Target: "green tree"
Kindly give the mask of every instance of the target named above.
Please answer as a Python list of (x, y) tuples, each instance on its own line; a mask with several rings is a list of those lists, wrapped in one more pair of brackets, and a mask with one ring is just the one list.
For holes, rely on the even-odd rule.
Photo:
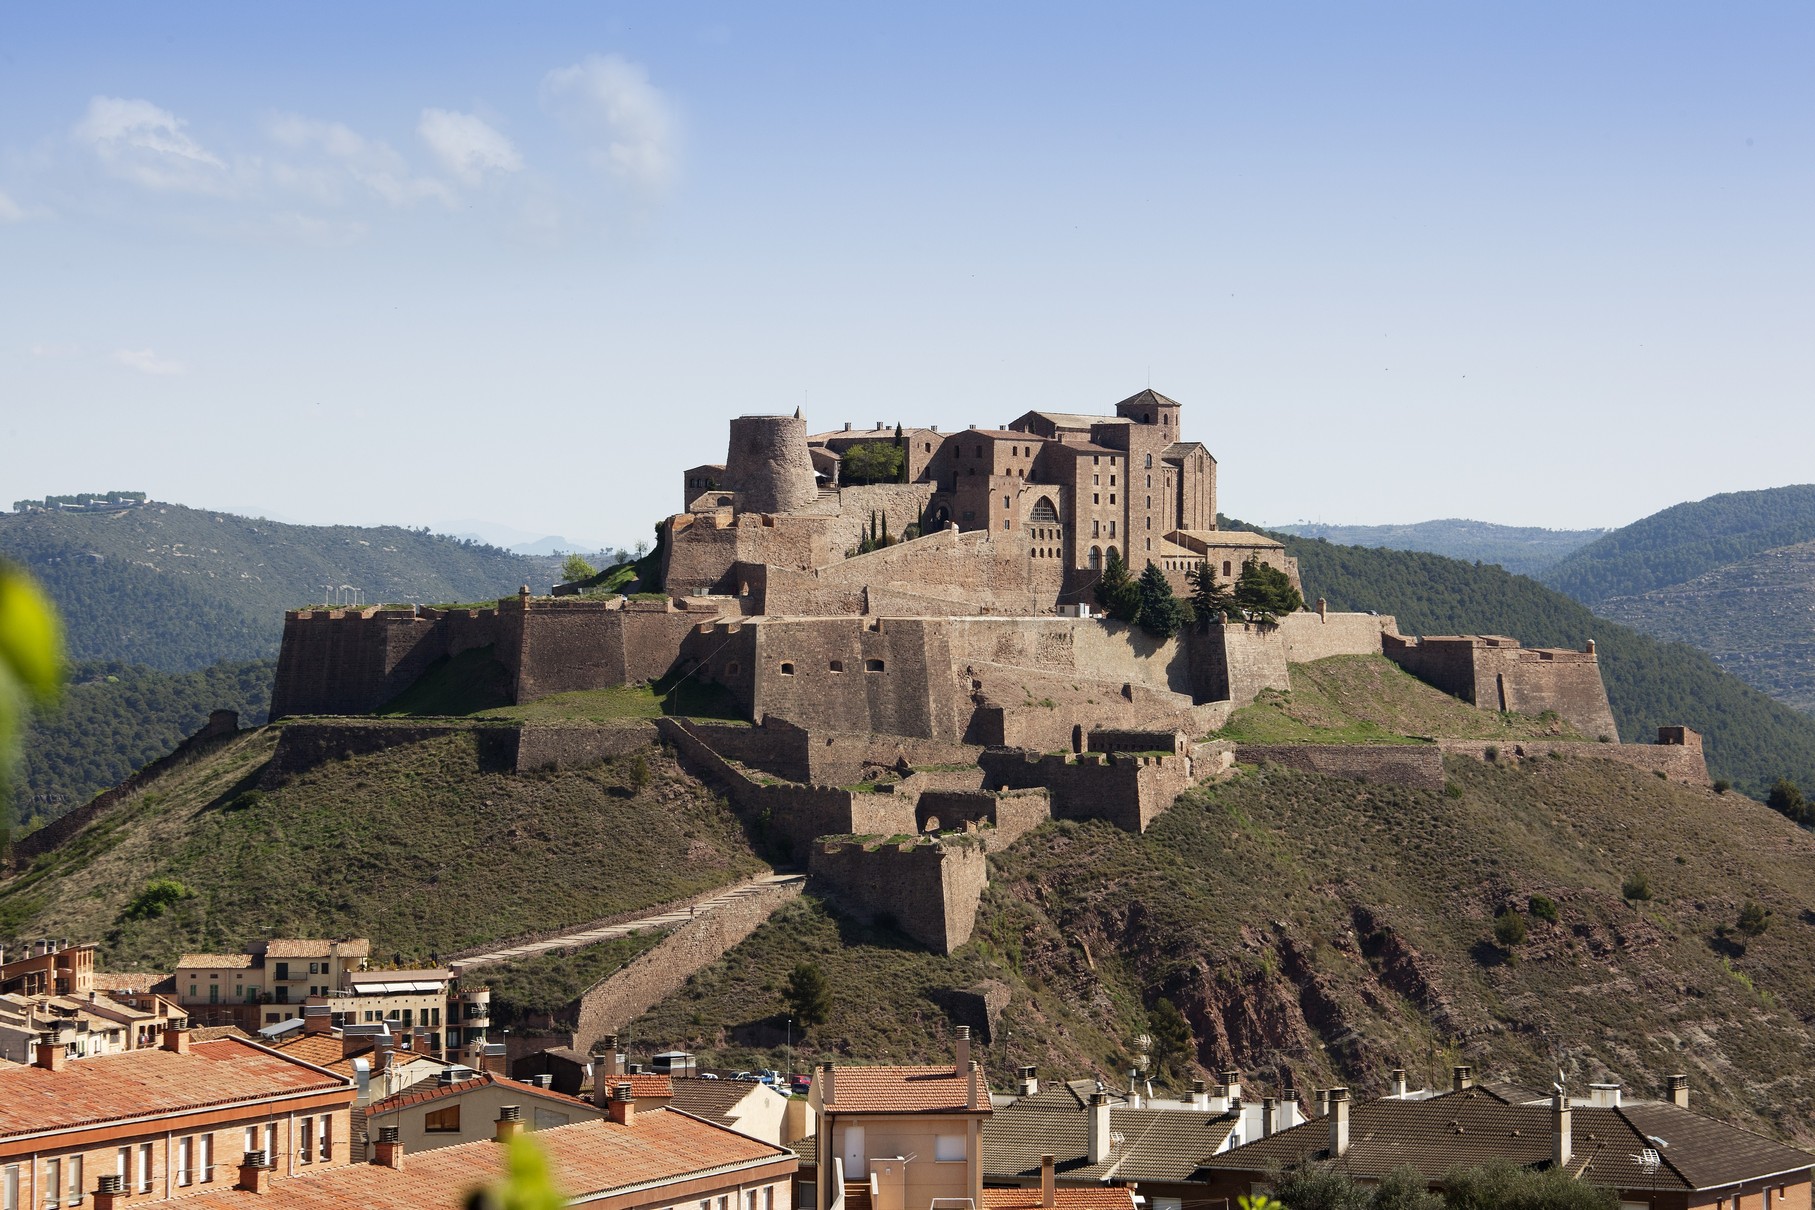
[(908, 461), (906, 455), (906, 445), (902, 426), (898, 421), (894, 434), (894, 445), (897, 452), (897, 464), (896, 481), (903, 483), (908, 482)]
[(1811, 810), (1798, 786), (1787, 778), (1780, 777), (1770, 789), (1766, 801), (1771, 808), (1800, 824), (1808, 824), (1811, 820)]
[(1483, 1165), (1453, 1170), (1442, 1179), (1443, 1199), (1450, 1210), (1618, 1210), (1619, 1199), (1612, 1190), (1577, 1179), (1565, 1168), (1528, 1169), (1500, 1159)]
[(1635, 870), (1627, 875), (1622, 884), (1622, 897), (1630, 901), (1644, 901), (1652, 898), (1652, 889), (1645, 871)]
[(1117, 620), (1131, 623), (1138, 617), (1141, 601), (1139, 588), (1130, 575), (1119, 553), (1112, 546), (1102, 574), (1094, 590), (1098, 604), (1107, 615)]
[(1162, 997), (1156, 1000), (1149, 1014), (1148, 1032), (1151, 1038), (1151, 1056), (1155, 1075), (1182, 1075), (1187, 1070), (1193, 1047), (1192, 1033), (1188, 1020), (1171, 1000)]
[(1285, 572), (1260, 561), (1256, 556), (1245, 561), (1234, 590), (1234, 601), (1252, 619), (1274, 618), (1299, 610), (1303, 604), (1302, 597)]
[(520, 1133), (510, 1140), (506, 1153), (505, 1176), (491, 1186), (473, 1190), (464, 1200), (464, 1210), (560, 1210), (569, 1203), (557, 1188), (546, 1155), (532, 1134)]
[(1530, 914), (1535, 918), (1551, 923), (1556, 923), (1558, 919), (1558, 911), (1556, 903), (1548, 897), (1540, 894), (1534, 894), (1529, 898), (1528, 906)]
[(583, 557), (577, 553), (570, 553), (564, 560), (561, 573), (564, 582), (570, 583), (591, 578), (598, 571)]
[(1149, 560), (1138, 582), (1138, 619), (1143, 629), (1158, 638), (1172, 638), (1183, 626), (1186, 619), (1185, 607), (1174, 597), (1170, 583), (1161, 569)]
[(1273, 1182), (1272, 1197), (1289, 1210), (1370, 1210), (1370, 1192), (1346, 1173), (1323, 1164), (1302, 1164), (1283, 1170)]
[(1761, 935), (1768, 928), (1770, 913), (1758, 901), (1747, 899), (1738, 914), (1737, 926), (1741, 932), (1753, 937)]
[(1387, 1173), (1373, 1188), (1371, 1199), (1371, 1210), (1444, 1210), (1443, 1198), (1429, 1189), (1427, 1179), (1410, 1165), (1401, 1165)]
[(840, 479), (844, 485), (852, 486), (900, 481), (905, 462), (905, 450), (893, 444), (880, 441), (864, 441), (848, 447), (842, 455)]
[(784, 989), (784, 995), (790, 1014), (797, 1023), (804, 1027), (824, 1023), (828, 1018), (831, 1006), (831, 992), (825, 976), (817, 965), (809, 962), (801, 962), (794, 967)]
[(1204, 627), (1222, 619), (1235, 607), (1233, 597), (1227, 588), (1218, 580), (1214, 569), (1208, 560), (1204, 559), (1186, 573), (1192, 587), (1191, 601), (1197, 621)]
[(1527, 934), (1527, 926), (1523, 917), (1516, 909), (1508, 908), (1496, 916), (1493, 929), (1495, 938), (1501, 946), (1509, 950), (1523, 942)]

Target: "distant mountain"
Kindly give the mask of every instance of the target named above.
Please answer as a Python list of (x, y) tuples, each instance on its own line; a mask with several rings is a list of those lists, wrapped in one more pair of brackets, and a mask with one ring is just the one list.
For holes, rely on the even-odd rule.
[(1762, 552), (1815, 540), (1815, 485), (1796, 485), (1721, 495), (1670, 507), (1608, 534), (1578, 549), (1538, 576), (1546, 584), (1590, 606), (1614, 596), (1634, 596), (1686, 581)]
[(557, 579), (560, 559), (517, 555), (491, 546), (399, 527), (301, 526), (155, 502), (111, 512), (39, 512), (0, 514), (0, 553), (27, 566), (42, 581), (63, 613), (73, 660), (116, 660), (177, 673), (222, 661), (275, 657), (285, 609), (351, 596), (350, 587), (365, 604), (463, 602), (497, 599), (525, 584), (542, 593)]
[(1410, 524), (1369, 526), (1311, 523), (1277, 526), (1275, 530), (1309, 538), (1320, 538), (1335, 544), (1427, 552), (1467, 561), (1497, 564), (1516, 574), (1531, 575), (1562, 560), (1566, 555), (1609, 532), (1604, 530), (1561, 530), (1507, 526), (1465, 519), (1441, 519)]
[(1788, 776), (1802, 786), (1815, 786), (1815, 719), (1782, 704), (1730, 674), (1701, 650), (1657, 639), (1591, 613), (1588, 608), (1528, 578), (1427, 553), (1344, 546), (1277, 533), (1298, 562), (1308, 597), (1325, 597), (1334, 610), (1372, 610), (1395, 616), (1406, 634), (1497, 633), (1516, 637), (1528, 645), (1578, 648), (1594, 638), (1622, 740), (1651, 742), (1659, 725), (1682, 723), (1705, 734), (1710, 770), (1760, 797), (1778, 776)]

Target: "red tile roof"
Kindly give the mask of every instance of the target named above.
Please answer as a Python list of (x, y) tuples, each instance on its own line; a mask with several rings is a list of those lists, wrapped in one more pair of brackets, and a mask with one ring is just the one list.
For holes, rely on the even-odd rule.
[[(1133, 1190), (1125, 1187), (1086, 1186), (1058, 1186), (1055, 1190), (1055, 1203), (1058, 1210), (1134, 1210)], [(1042, 1205), (1042, 1190), (1038, 1187), (1026, 1188), (984, 1188), (983, 1193), (983, 1210), (1039, 1210)]]
[(631, 1083), (633, 1098), (639, 1100), (658, 1098), (672, 1098), (674, 1094), (674, 1086), (669, 1074), (649, 1073), (610, 1075), (606, 1077), (607, 1083), (613, 1085), (625, 1082)]
[(980, 1069), (976, 1074), (976, 1108), (969, 1104), (971, 1082), (968, 1073), (959, 1073), (950, 1065), (936, 1067), (920, 1066), (836, 1066), (830, 1081), (833, 1099), (825, 1108), (832, 1113), (870, 1113), (991, 1112), (986, 1079)]
[[(792, 1173), (796, 1162), (793, 1153), (670, 1109), (637, 1113), (632, 1127), (597, 1119), (534, 1132), (533, 1137), (546, 1154), (555, 1184), (569, 1199), (605, 1195), (639, 1185), (672, 1183), (723, 1173), (729, 1186), (739, 1171), (776, 1164), (778, 1178)], [(506, 1151), (489, 1139), (406, 1155), (402, 1170), (371, 1164), (355, 1164), (273, 1181), (263, 1195), (223, 1188), (178, 1201), (187, 1210), (335, 1210), (355, 1205), (370, 1210), (410, 1210), (462, 1206), (470, 1191), (500, 1178)]]
[(187, 1056), (164, 1050), (137, 1050), (70, 1061), (63, 1070), (54, 1072), (33, 1066), (0, 1068), (0, 1138), (102, 1123), (123, 1118), (176, 1112), (237, 1103), (253, 1103), (288, 1094), (345, 1090), (350, 1103), (354, 1091), (349, 1082), (239, 1038), (192, 1044)]
[(443, 1084), (436, 1080), (430, 1080), (410, 1086), (397, 1093), (368, 1105), (366, 1111), (368, 1119), (373, 1121), (382, 1115), (430, 1102), (458, 1096), (494, 1085), (529, 1096), (590, 1107), (591, 1103), (581, 1098), (488, 1073), (478, 1073), (472, 1077), (450, 1084)]

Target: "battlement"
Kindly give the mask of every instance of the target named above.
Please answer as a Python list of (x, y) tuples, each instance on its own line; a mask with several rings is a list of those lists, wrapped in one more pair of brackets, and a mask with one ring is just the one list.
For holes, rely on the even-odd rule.
[(1592, 639), (1583, 650), (1525, 648), (1514, 638), (1491, 635), (1426, 636), (1418, 639), (1383, 633), (1381, 653), (1424, 681), (1481, 709), (1539, 715), (1551, 711), (1570, 724), (1585, 738), (1617, 737), (1618, 732), (1598, 666), (1598, 657)]

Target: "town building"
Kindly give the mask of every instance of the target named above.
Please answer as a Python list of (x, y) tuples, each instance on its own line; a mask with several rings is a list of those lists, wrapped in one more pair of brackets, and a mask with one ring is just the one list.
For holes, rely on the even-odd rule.
[[(233, 1182), (235, 1166), (251, 1151), (260, 1154), (262, 1172), (285, 1175), (347, 1165), (353, 1085), (347, 1080), (245, 1041), (229, 1040), (191, 1044), (186, 1030), (170, 1029), (159, 1049), (128, 1051), (73, 1061), (61, 1044), (42, 1043), (33, 1064), (0, 1068), (0, 1205), (56, 1210), (94, 1200), (95, 1210), (159, 1201)], [(109, 1200), (95, 1195), (109, 1185)]]
[(616, 1084), (628, 1082), (637, 1111), (646, 1113), (669, 1106), (673, 1093), (667, 1075), (618, 1075), (590, 1099), (553, 1091), (544, 1075), (521, 1081), (466, 1069), (450, 1069), (434, 1079), (422, 1082), (367, 1106), (365, 1120), (373, 1137), (386, 1127), (396, 1128), (400, 1142), (412, 1153), (435, 1150), (493, 1136), (495, 1123), (504, 1105), (518, 1106), (524, 1130), (535, 1131), (606, 1117)]
[(278, 939), (254, 944), (242, 953), (192, 953), (181, 956), (169, 987), (180, 1004), (202, 1025), (237, 1025), (251, 1033), (264, 1026), (300, 1016), (301, 1005), (312, 996), (323, 996), (348, 986), (348, 976), (364, 968), (370, 956), (370, 941), (363, 939), (343, 941), (300, 939)]
[(95, 948), (93, 944), (70, 945), (64, 940), (40, 939), (20, 948), (21, 952), (8, 960), (4, 947), (0, 947), (0, 994), (70, 996), (85, 996), (93, 989)]
[(1326, 1090), (1326, 1112), (1306, 1122), (1207, 1158), (1208, 1204), (1228, 1207), (1281, 1170), (1306, 1163), (1325, 1164), (1364, 1183), (1374, 1183), (1396, 1168), (1410, 1166), (1435, 1185), (1452, 1169), (1499, 1161), (1539, 1170), (1562, 1170), (1577, 1180), (1613, 1189), (1624, 1207), (1675, 1210), (1808, 1210), (1815, 1156), (1690, 1110), (1687, 1077), (1670, 1076), (1667, 1100), (1628, 1100), (1616, 1083), (1593, 1085), (1587, 1097), (1570, 1097), (1560, 1090), (1534, 1103), (1508, 1103), (1529, 1090), (1475, 1087), (1464, 1073), (1458, 1090), (1421, 1099), (1397, 1095), (1352, 1103), (1346, 1087)]
[(752, 1137), (779, 1145), (788, 1145), (815, 1132), (815, 1114), (806, 1097), (791, 1097), (763, 1083), (694, 1077), (676, 1077), (673, 1081), (673, 1107)]
[(159, 1046), (165, 1029), (185, 1027), (188, 1018), (181, 1008), (157, 996), (124, 998), (92, 989), (84, 995), (0, 994), (0, 1058), (19, 1063), (34, 1062), (38, 1043), (49, 1040), (64, 1045), (71, 1059)]

